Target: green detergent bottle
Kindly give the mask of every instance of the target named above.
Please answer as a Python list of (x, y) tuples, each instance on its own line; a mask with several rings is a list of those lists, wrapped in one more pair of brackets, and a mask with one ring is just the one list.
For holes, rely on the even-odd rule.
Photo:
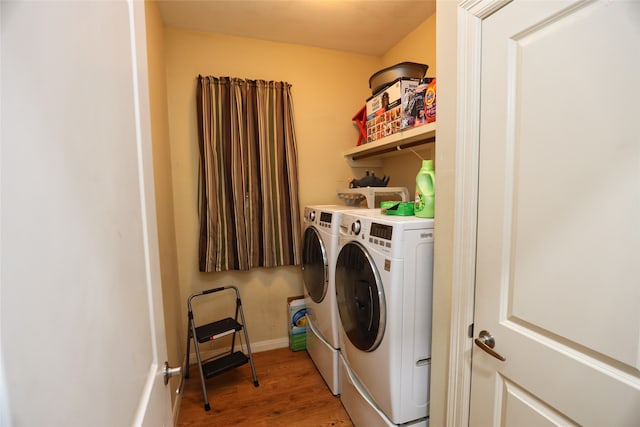
[(434, 218), (435, 184), (435, 174), (432, 160), (423, 160), (421, 169), (419, 171), (416, 177), (416, 183), (415, 202), (414, 209), (416, 217), (427, 218)]

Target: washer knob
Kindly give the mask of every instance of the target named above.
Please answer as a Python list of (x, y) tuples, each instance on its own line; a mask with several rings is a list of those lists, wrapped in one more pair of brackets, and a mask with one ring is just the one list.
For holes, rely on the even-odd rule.
[(354, 234), (357, 235), (360, 233), (361, 229), (361, 224), (359, 220), (357, 220), (353, 223), (352, 224), (351, 229)]
[(315, 211), (311, 211), (309, 214), (309, 219), (311, 222), (315, 221), (316, 216), (316, 212)]

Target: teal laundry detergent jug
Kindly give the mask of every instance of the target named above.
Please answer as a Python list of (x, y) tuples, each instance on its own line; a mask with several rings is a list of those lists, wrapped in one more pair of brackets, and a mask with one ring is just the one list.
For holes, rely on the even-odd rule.
[(414, 212), (416, 217), (427, 218), (434, 218), (435, 184), (435, 174), (432, 160), (422, 160), (422, 166), (416, 177), (416, 186)]

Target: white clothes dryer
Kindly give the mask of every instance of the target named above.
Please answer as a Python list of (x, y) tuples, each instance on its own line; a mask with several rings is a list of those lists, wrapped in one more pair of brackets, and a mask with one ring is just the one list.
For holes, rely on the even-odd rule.
[(337, 256), (340, 218), (342, 212), (356, 210), (356, 207), (336, 205), (315, 205), (304, 207), (304, 228), (302, 254), (302, 267), (304, 287), (304, 296), (307, 313), (307, 325), (306, 344), (307, 350), (314, 363), (333, 394), (337, 396), (340, 392), (338, 356), (340, 344), (334, 282), (335, 262)]
[(344, 360), (343, 377), (352, 377), (351, 386), (345, 386), (341, 396), (345, 409), (359, 412), (349, 414), (353, 419), (367, 419), (363, 411), (369, 411), (369, 417), (378, 417), (381, 411), (387, 420), (378, 425), (393, 424), (428, 425), (431, 346), (432, 283), (433, 269), (433, 219), (383, 215), (379, 210), (343, 213), (340, 224), (339, 251), (336, 261), (335, 279), (336, 299), (340, 319), (341, 351)]

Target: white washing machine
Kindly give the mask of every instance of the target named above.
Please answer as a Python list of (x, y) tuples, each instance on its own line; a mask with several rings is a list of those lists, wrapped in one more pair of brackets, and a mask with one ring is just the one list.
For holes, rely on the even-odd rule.
[(337, 396), (340, 392), (338, 357), (340, 346), (337, 309), (335, 297), (334, 276), (338, 245), (340, 217), (342, 212), (355, 210), (355, 207), (335, 205), (316, 205), (304, 207), (304, 228), (302, 258), (302, 266), (304, 286), (304, 294), (308, 321), (307, 325), (306, 344), (307, 350), (314, 363), (333, 394)]
[(336, 298), (340, 321), (341, 353), (340, 374), (345, 382), (342, 387), (341, 400), (356, 426), (408, 424), (418, 426), (428, 426), (431, 349), (432, 278), (433, 274), (433, 220), (413, 217), (391, 216), (368, 210), (343, 214), (340, 223), (339, 253), (336, 260), (335, 280)]

